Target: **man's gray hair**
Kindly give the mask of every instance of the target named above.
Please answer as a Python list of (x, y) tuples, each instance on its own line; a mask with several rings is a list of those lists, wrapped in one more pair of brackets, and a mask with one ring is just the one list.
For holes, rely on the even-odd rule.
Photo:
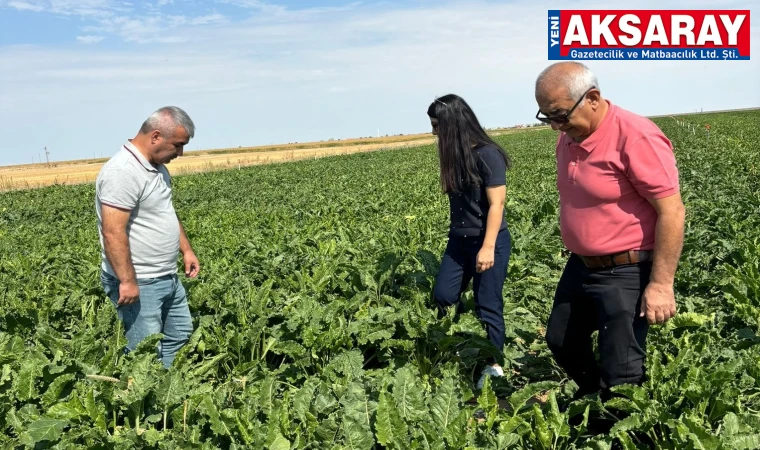
[(195, 125), (187, 113), (181, 108), (174, 106), (165, 106), (157, 110), (150, 115), (141, 126), (140, 131), (143, 134), (147, 134), (154, 130), (158, 130), (167, 137), (171, 137), (178, 126), (182, 126), (187, 133), (189, 138), (194, 138)]
[(537, 78), (535, 88), (537, 94), (543, 94), (548, 90), (561, 86), (568, 88), (568, 94), (572, 99), (576, 100), (582, 96), (586, 91), (593, 87), (600, 89), (599, 83), (597, 78), (591, 70), (585, 65), (581, 63), (572, 61), (553, 64), (542, 71)]

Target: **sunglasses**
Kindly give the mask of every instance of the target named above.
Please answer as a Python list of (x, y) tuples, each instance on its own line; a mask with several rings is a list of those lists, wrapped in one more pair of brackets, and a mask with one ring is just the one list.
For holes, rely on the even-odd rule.
[(551, 124), (552, 122), (564, 125), (569, 122), (569, 118), (570, 116), (589, 92), (597, 87), (593, 86), (582, 95), (571, 109), (567, 112), (563, 114), (555, 116), (545, 116), (547, 115), (540, 116), (544, 113), (539, 109), (535, 117), (539, 121), (547, 124)]

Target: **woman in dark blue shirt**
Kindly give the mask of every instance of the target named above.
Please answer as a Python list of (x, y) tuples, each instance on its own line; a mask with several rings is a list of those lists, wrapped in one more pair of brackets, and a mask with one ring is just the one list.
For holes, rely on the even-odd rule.
[[(470, 107), (461, 97), (450, 94), (434, 100), (427, 111), (433, 130), (433, 134), (438, 136), (438, 147), (441, 189), (449, 196), (450, 212), (449, 239), (436, 280), (434, 296), (441, 309), (455, 305), (461, 306), (461, 295), (472, 281), (477, 315), (483, 323), (490, 341), (502, 353), (505, 340), (503, 309), (503, 291), (511, 250), (511, 238), (506, 222), (504, 206), (506, 195), (506, 171), (511, 165), (510, 159), (503, 149), (488, 136)], [(486, 376), (503, 376), (499, 358), (490, 358), (477, 384), (477, 389), (481, 389)]]

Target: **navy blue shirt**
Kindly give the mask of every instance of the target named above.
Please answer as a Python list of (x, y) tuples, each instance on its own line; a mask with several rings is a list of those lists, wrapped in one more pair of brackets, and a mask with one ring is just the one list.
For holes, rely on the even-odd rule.
[[(475, 185), (467, 188), (461, 193), (452, 192), (448, 193), (450, 206), (450, 229), (449, 236), (460, 237), (480, 237), (485, 235), (485, 230), (489, 208), (489, 204), (486, 191), (487, 187), (506, 185), (506, 165), (499, 149), (491, 145), (482, 145), (473, 149), (476, 159), (477, 169), (482, 181), (481, 185)], [(500, 231), (507, 228), (506, 218), (502, 217)]]

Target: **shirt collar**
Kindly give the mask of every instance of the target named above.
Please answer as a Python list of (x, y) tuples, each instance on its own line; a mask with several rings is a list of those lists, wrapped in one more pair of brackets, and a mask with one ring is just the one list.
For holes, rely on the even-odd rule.
[(147, 170), (153, 172), (158, 172), (158, 168), (154, 167), (143, 155), (132, 142), (128, 139), (124, 145), (125, 150), (132, 154), (133, 157)]
[(592, 152), (606, 135), (611, 127), (618, 108), (610, 101), (605, 99), (608, 104), (608, 109), (605, 115), (596, 130), (591, 133), (586, 139), (579, 143), (575, 142), (572, 138), (568, 137), (568, 145), (572, 145), (574, 144), (589, 153)]

